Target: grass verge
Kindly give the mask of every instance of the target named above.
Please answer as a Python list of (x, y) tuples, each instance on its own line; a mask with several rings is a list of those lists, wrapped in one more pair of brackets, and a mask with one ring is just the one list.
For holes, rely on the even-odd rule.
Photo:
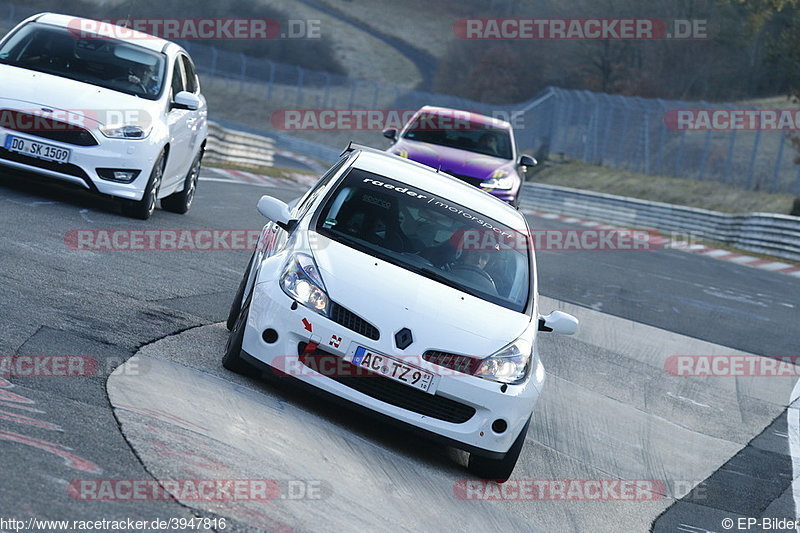
[(765, 212), (770, 213), (791, 214), (794, 196), (787, 194), (750, 191), (711, 181), (702, 181), (662, 176), (654, 176), (578, 162), (568, 161), (563, 163), (545, 163), (529, 176), (529, 181), (539, 183), (569, 187), (604, 193), (731, 213)]

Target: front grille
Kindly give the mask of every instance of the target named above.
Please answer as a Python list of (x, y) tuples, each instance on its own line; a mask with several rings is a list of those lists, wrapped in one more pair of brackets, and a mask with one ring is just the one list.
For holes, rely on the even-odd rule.
[(66, 164), (48, 161), (9, 151), (4, 148), (0, 148), (0, 159), (25, 164), (34, 167), (52, 171), (81, 178), (88, 184), (90, 183), (88, 175), (78, 166), (71, 164)]
[(455, 174), (451, 174), (461, 180), (473, 186), (480, 187), (485, 180), (480, 178), (471, 177), (463, 175)]
[(433, 350), (428, 350), (423, 355), (423, 359), (439, 366), (453, 370), (462, 373), (470, 375), (474, 374), (481, 362), (480, 358), (473, 357), (465, 355), (453, 354), (445, 352)]
[(59, 142), (80, 146), (95, 146), (99, 144), (92, 134), (87, 130), (81, 127), (47, 117), (35, 115), (18, 111), (3, 109), (0, 113), (0, 126), (7, 129)]
[[(308, 367), (348, 387), (378, 400), (400, 408), (443, 421), (459, 424), (470, 420), (477, 411), (472, 407), (439, 395), (433, 395), (381, 376), (322, 350), (318, 349), (309, 354), (304, 354), (306, 343), (299, 343), (299, 354), (303, 363)], [(337, 357), (336, 364), (331, 364), (330, 357)]]
[(331, 305), (330, 317), (333, 321), (372, 340), (379, 340), (380, 336), (379, 332), (377, 328), (347, 309), (334, 302)]

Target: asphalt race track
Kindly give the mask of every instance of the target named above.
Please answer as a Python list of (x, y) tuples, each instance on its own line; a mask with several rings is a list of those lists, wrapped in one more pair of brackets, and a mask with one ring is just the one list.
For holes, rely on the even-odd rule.
[[(800, 474), (800, 424), (795, 377), (679, 377), (668, 373), (670, 356), (752, 354), (767, 357), (798, 355), (800, 279), (674, 250), (633, 252), (543, 251), (538, 254), (542, 312), (561, 308), (581, 318), (581, 328), (575, 337), (540, 336), (540, 352), (550, 375), (513, 480), (634, 480), (654, 482), (635, 501), (610, 497), (602, 501), (524, 500), (491, 501), (484, 496), (464, 497), (466, 455), (413, 437), (310, 394), (288, 382), (246, 378), (224, 371), (219, 361), (227, 333), (221, 325), (250, 253), (246, 250), (184, 251), (77, 251), (70, 236), (80, 230), (133, 229), (254, 230), (264, 223), (254, 206), (262, 193), (290, 200), (303, 190), (201, 180), (193, 209), (184, 217), (159, 210), (147, 223), (123, 218), (109, 201), (23, 176), (0, 175), (0, 257), (2, 316), (0, 323), (0, 355), (82, 355), (97, 361), (96, 371), (81, 377), (8, 377), (0, 380), (0, 517), (74, 520), (226, 517), (228, 531), (596, 531), (721, 532), (723, 517), (797, 517), (793, 484)], [(269, 501), (97, 501), (75, 495), (73, 488), (83, 480), (165, 480), (178, 479), (272, 479), (277, 491)], [(533, 228), (569, 228), (564, 223), (532, 218)]]

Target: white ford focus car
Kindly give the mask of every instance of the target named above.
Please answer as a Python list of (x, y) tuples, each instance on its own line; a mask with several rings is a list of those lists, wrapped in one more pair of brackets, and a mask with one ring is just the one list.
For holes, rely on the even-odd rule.
[(207, 135), (207, 111), (193, 63), (186, 51), (174, 43), (113, 25), (61, 15), (41, 14), (27, 19), (0, 40), (0, 164), (72, 183), (94, 192), (118, 198), (126, 215), (147, 220), (153, 212), (159, 198), (164, 209), (179, 213), (187, 212), (192, 203)]
[(469, 470), (477, 476), (498, 480), (508, 479), (518, 459), (533, 410), (546, 376), (535, 345), (538, 331), (575, 332), (578, 320), (558, 310), (544, 317), (539, 315), (535, 260), (526, 219), (509, 205), (452, 177), (412, 161), (352, 144), (341, 158), (293, 208), (269, 195), (261, 198), (257, 209), (271, 221), (265, 226), (231, 308), (228, 325), (231, 331), (222, 364), (229, 370), (245, 373), (259, 367), (279, 375), (287, 375), (470, 452)]

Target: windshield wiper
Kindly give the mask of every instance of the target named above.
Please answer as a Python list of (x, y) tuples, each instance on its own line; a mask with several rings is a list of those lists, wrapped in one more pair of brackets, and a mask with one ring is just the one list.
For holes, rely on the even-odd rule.
[(463, 286), (453, 281), (439, 271), (420, 267), (411, 267), (410, 269), (414, 272), (433, 280), (439, 282), (463, 292), (472, 293)]
[[(394, 264), (399, 265), (398, 261), (387, 254), (381, 252), (369, 246), (359, 239), (355, 238), (343, 233), (328, 231), (326, 234), (334, 240), (343, 241), (348, 245), (365, 253)], [(325, 235), (326, 233), (321, 233)]]

